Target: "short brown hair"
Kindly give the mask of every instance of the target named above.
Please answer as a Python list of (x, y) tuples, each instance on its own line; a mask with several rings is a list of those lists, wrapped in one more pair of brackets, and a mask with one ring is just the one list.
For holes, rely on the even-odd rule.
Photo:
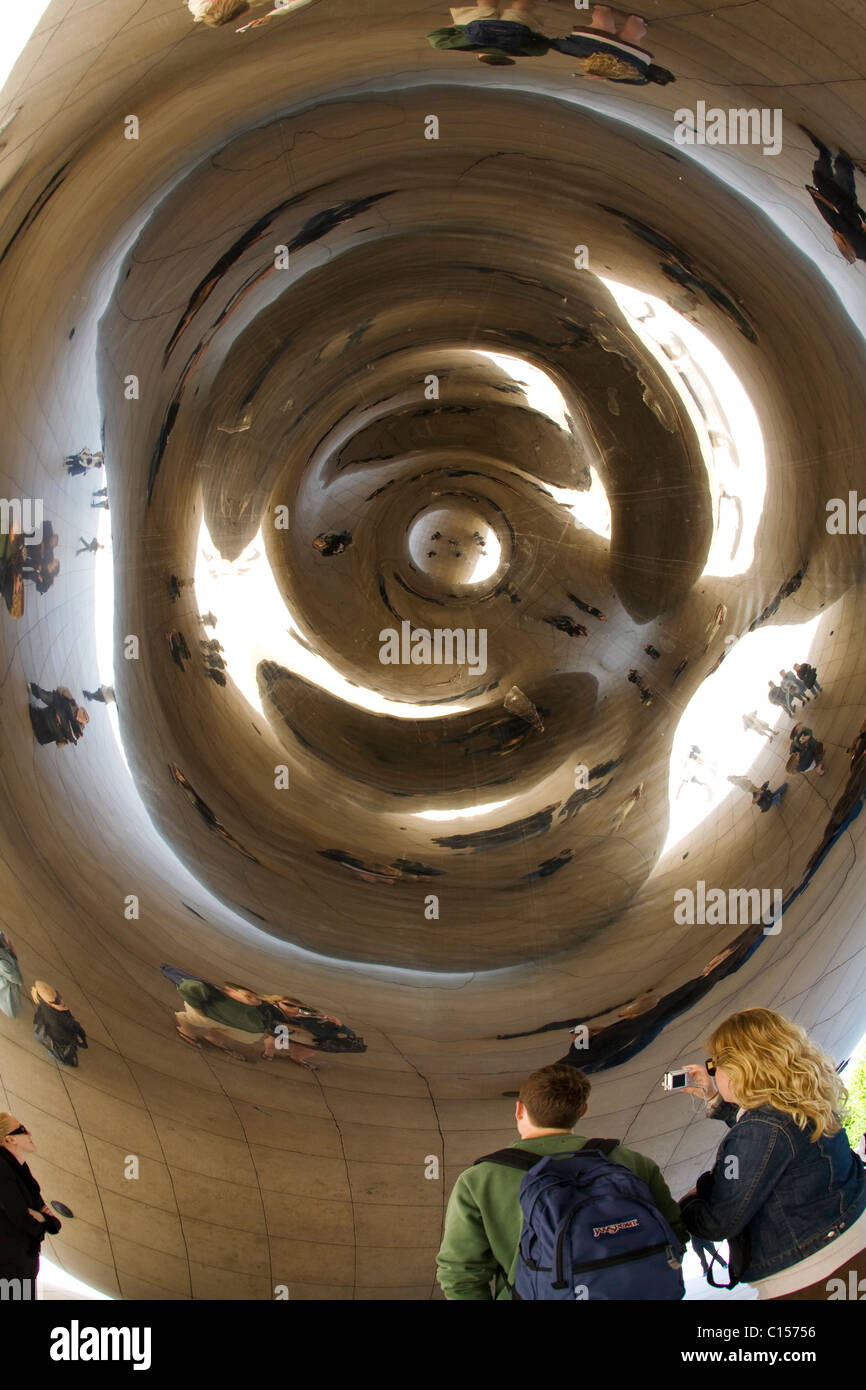
[(570, 1066), (551, 1064), (533, 1072), (520, 1087), (519, 1099), (525, 1108), (531, 1123), (538, 1128), (572, 1129), (585, 1107), (591, 1090), (591, 1084), (584, 1072)]

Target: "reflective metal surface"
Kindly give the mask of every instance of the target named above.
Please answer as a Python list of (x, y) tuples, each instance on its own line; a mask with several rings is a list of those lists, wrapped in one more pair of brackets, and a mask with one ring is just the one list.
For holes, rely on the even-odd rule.
[[(444, 1203), (456, 1171), (511, 1135), (511, 1093), (528, 1070), (566, 1055), (593, 1076), (592, 1123), (659, 1161), (675, 1194), (691, 1185), (717, 1138), (685, 1100), (660, 1093), (662, 1072), (701, 1053), (705, 1032), (737, 1006), (765, 1004), (799, 1019), (841, 1060), (864, 1030), (859, 808), (864, 783), (863, 542), (858, 526), (866, 438), (863, 120), (854, 93), (866, 59), (866, 26), (818, 3), (806, 32), (774, 6), (652, 6), (644, 46), (674, 81), (599, 65), (589, 14), (555, 0), (524, 11), (533, 30), (564, 45), (483, 64), (476, 51), (432, 45), (448, 11), (308, 0), (249, 30), (260, 9), (213, 28), (173, 0), (52, 0), (1, 95), (0, 312), (3, 333), (2, 910), (0, 1100), (37, 1134), (42, 1191), (67, 1200), (77, 1216), (45, 1250), (96, 1287), (121, 1297), (268, 1298), (430, 1298)], [(707, 108), (756, 110), (750, 139), (708, 139)], [(79, 1054), (57, 1020), (59, 995), (88, 1042)], [(783, 798), (763, 811), (751, 792), (788, 780)], [(795, 663), (814, 666), (820, 690), (786, 680)], [(757, 889), (762, 917), (729, 893)]]

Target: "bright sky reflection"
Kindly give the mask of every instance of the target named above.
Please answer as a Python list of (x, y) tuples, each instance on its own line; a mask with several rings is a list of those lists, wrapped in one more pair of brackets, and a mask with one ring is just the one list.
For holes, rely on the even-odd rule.
[[(350, 704), (378, 713), (415, 720), (441, 718), (442, 706), (429, 707), (387, 699), (376, 692), (350, 684), (327, 660), (307, 650), (293, 635), (300, 630), (291, 617), (268, 562), (261, 530), (233, 564), (221, 558), (213, 544), (205, 522), (201, 523), (195, 574), (195, 595), (200, 613), (212, 610), (219, 620), (214, 633), (224, 648), (223, 656), (231, 679), (254, 710), (264, 714), (258, 691), (256, 668), (261, 660), (272, 660)], [(448, 705), (449, 713), (459, 713), (471, 707), (458, 703)]]
[[(561, 428), (571, 430), (572, 423), (563, 394), (545, 371), (518, 357), (484, 351), (477, 354), (492, 361), (508, 374), (513, 382), (523, 386), (529, 406), (546, 416)], [(608, 539), (611, 532), (611, 513), (606, 493), (596, 470), (590, 465), (591, 488), (586, 491), (562, 488), (545, 482), (544, 486), (557, 503), (566, 506), (572, 511), (576, 523)]]
[(509, 804), (510, 798), (506, 800), (453, 810), (430, 810), (413, 813), (416, 818), (440, 821), (449, 821), (459, 819), (471, 819), (497, 810)]
[[(4, 5), (3, 20), (3, 42), (0, 48), (0, 97), (2, 97), (2, 89), (36, 26), (52, 0), (15, 0), (14, 4)], [(4, 112), (0, 103), (0, 125), (10, 113)]]
[(479, 350), (478, 355), (487, 358), (509, 375), (513, 381), (525, 387), (527, 399), (532, 407), (547, 416), (562, 429), (568, 429), (570, 423), (565, 400), (552, 378), (543, 370), (516, 356)]
[(490, 532), (485, 540), (486, 552), (478, 552), (473, 569), (466, 582), (473, 584), (480, 583), (494, 574), (499, 565), (501, 556), (501, 546), (494, 533)]
[[(91, 514), (97, 519), (96, 537), (104, 548), (94, 555), (94, 610), (95, 636), (99, 684), (113, 687), (115, 678), (114, 595), (114, 566), (110, 512), (99, 508)], [(129, 767), (122, 739), (117, 706), (109, 700), (104, 707), (115, 742), (128, 771)], [(103, 486), (103, 474), (91, 474)]]
[(108, 1295), (101, 1292), (79, 1279), (50, 1260), (43, 1255), (40, 1260), (39, 1281), (37, 1285), (37, 1300), (64, 1301), (115, 1301)]
[(754, 542), (764, 506), (766, 491), (766, 468), (763, 438), (756, 413), (741, 383), (722, 354), (705, 335), (666, 302), (613, 281), (604, 282), (637, 334), (674, 387), (699, 439), (712, 490), (714, 514), (714, 535), (702, 574), (710, 576), (730, 576), (747, 572), (755, 560)]
[[(703, 681), (684, 712), (673, 739), (669, 781), (670, 827), (662, 854), (673, 848), (731, 795), (737, 798), (744, 815), (752, 815), (749, 797), (726, 780), (729, 774), (748, 776), (757, 786), (769, 779), (772, 790), (788, 779), (783, 768), (789, 751), (786, 734), (792, 722), (783, 711), (767, 702), (768, 681), (780, 682), (778, 672), (808, 658), (822, 613), (806, 623), (788, 626), (769, 625), (743, 637), (730, 652), (718, 671)], [(751, 712), (780, 732), (771, 744), (759, 733), (744, 730), (742, 716)], [(691, 745), (697, 745), (708, 767), (688, 758)], [(718, 655), (723, 649), (723, 636), (717, 636), (707, 655)], [(707, 785), (703, 788), (686, 780), (694, 776)], [(805, 723), (810, 724), (808, 704), (802, 716)]]

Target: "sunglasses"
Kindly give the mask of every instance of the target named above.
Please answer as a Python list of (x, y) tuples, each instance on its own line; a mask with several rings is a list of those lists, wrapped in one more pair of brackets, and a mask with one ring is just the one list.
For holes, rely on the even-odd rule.
[(25, 1135), (30, 1133), (28, 1129), (22, 1125), (15, 1129), (9, 1132), (7, 1137), (11, 1137), (19, 1135)]
[(716, 1062), (711, 1058), (705, 1060), (705, 1068), (709, 1076), (711, 1077), (715, 1076), (717, 1068)]

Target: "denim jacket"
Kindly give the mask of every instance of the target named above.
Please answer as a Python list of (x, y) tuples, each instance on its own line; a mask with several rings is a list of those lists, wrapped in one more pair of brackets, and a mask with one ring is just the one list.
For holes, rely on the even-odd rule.
[(866, 1171), (842, 1130), (813, 1142), (790, 1116), (767, 1105), (747, 1110), (737, 1122), (737, 1106), (715, 1097), (707, 1107), (707, 1116), (723, 1120), (730, 1128), (719, 1148), (713, 1170), (699, 1177), (696, 1193), (681, 1200), (682, 1217), (690, 1233), (711, 1241), (729, 1240), (732, 1276), (753, 1282), (779, 1272), (815, 1253), (846, 1230), (866, 1209)]

